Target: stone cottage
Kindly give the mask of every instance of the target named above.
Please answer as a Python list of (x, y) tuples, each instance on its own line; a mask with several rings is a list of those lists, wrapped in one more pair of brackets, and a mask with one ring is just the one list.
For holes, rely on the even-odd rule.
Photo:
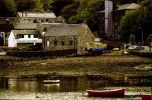
[(76, 53), (81, 54), (85, 53), (85, 43), (89, 42), (93, 42), (94, 41), (94, 37), (88, 26), (85, 24), (72, 24), (58, 23), (46, 24), (44, 23), (40, 25), (39, 29), (43, 37), (43, 50), (46, 51), (69, 51), (67, 52), (73, 51), (73, 53)]

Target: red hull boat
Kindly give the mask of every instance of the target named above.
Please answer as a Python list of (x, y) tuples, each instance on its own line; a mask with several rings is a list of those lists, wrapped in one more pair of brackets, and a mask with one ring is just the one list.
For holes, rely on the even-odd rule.
[(141, 95), (142, 100), (152, 100), (152, 95)]
[(85, 91), (87, 92), (89, 97), (102, 97), (100, 96), (107, 97), (124, 97), (125, 93), (125, 89), (117, 89), (113, 90), (107, 90), (103, 91), (97, 90), (89, 90)]

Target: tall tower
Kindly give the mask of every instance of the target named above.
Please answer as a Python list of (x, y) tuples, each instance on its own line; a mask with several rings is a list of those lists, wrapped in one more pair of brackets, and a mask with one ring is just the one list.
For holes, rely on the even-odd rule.
[(113, 1), (111, 0), (105, 0), (105, 33), (107, 33), (107, 35), (108, 39), (110, 35), (111, 36), (113, 32), (113, 27), (112, 29), (113, 23), (112, 19), (113, 21), (112, 17), (113, 5)]

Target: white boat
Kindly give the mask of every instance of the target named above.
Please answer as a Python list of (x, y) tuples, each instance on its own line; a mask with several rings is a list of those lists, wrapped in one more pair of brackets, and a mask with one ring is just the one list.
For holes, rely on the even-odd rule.
[(58, 83), (61, 81), (59, 80), (47, 79), (49, 80), (43, 80), (42, 82), (45, 84)]
[(2, 56), (6, 55), (6, 52), (4, 50), (0, 49), (0, 56)]

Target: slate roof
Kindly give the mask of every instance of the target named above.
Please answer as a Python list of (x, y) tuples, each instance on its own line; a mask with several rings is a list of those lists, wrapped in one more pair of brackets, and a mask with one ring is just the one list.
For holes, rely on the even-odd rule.
[(38, 13), (28, 12), (18, 12), (18, 16), (21, 17), (34, 18), (56, 18), (56, 15), (53, 13), (42, 13), (36, 12)]
[(32, 29), (36, 29), (37, 27), (37, 23), (33, 23), (25, 22), (19, 22), (15, 24), (14, 27), (16, 29), (28, 29), (26, 30)]
[[(131, 3), (129, 4), (119, 5), (117, 9), (113, 11), (127, 10), (133, 10), (138, 8), (139, 6), (140, 8), (140, 5), (135, 3)], [(104, 10), (100, 11), (96, 13), (104, 13), (106, 11)]]
[(130, 10), (137, 9), (140, 5), (135, 3), (132, 3), (128, 4), (120, 5), (117, 10)]
[[(62, 23), (60, 24), (49, 24), (49, 28), (48, 26), (47, 31), (44, 35), (45, 36), (63, 36), (74, 35), (78, 35), (78, 33), (80, 33), (82, 26), (81, 24), (67, 24), (63, 23), (65, 24)], [(45, 28), (43, 24), (41, 24), (43, 25), (41, 26)]]

